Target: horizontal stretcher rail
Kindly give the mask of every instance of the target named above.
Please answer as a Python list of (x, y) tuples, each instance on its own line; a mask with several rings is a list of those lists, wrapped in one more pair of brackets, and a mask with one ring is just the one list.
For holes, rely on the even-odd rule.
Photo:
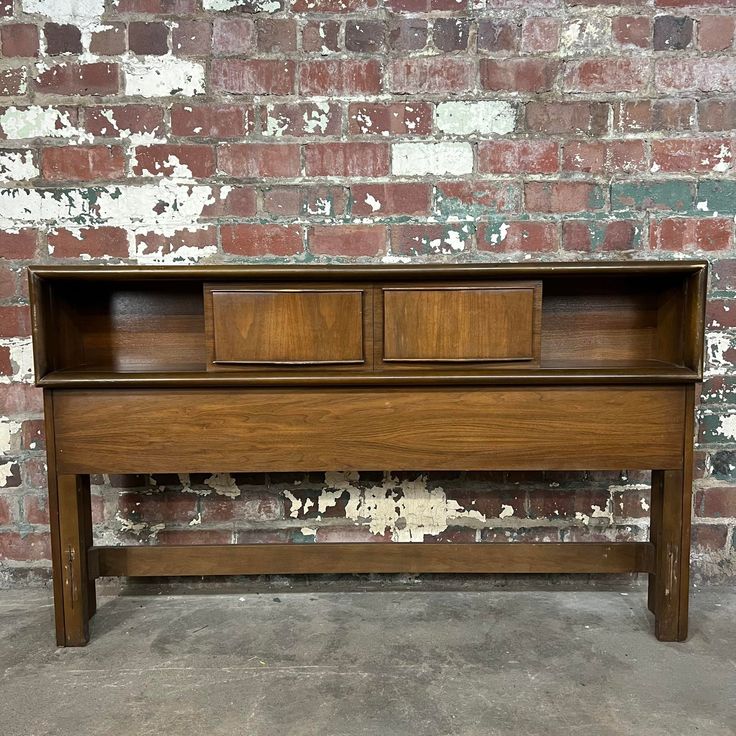
[(108, 576), (183, 576), (339, 573), (598, 573), (654, 572), (654, 546), (647, 542), (599, 543), (543, 543), (477, 543), (473, 544), (353, 543), (224, 545), (191, 545), (92, 547), (89, 551), (89, 569), (91, 578)]

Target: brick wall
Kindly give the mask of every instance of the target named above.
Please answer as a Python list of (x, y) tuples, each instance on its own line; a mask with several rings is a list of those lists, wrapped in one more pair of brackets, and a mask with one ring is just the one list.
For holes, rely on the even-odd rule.
[[(709, 311), (708, 374), (700, 405), (694, 533), (696, 570), (703, 579), (722, 580), (736, 571), (736, 301), (734, 138), (736, 119), (735, 3), (728, 0), (291, 0), (157, 0), (0, 0), (0, 538), (0, 569), (6, 582), (47, 575), (49, 557), (40, 394), (32, 385), (24, 266), (30, 262), (84, 261), (166, 263), (336, 260), (390, 262), (707, 256), (714, 263)], [(98, 535), (111, 542), (394, 540), (446, 541), (644, 539), (647, 531), (647, 476), (634, 474), (472, 474), (423, 476), (385, 473), (328, 476), (97, 478), (94, 500)]]

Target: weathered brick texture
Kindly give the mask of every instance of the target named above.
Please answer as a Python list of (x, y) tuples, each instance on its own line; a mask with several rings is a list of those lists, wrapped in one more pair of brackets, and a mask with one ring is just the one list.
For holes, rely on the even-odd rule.
[[(41, 393), (32, 386), (25, 265), (32, 262), (174, 263), (258, 261), (474, 261), (535, 259), (707, 257), (713, 264), (708, 321), (707, 376), (700, 401), (694, 517), (695, 571), (706, 580), (736, 576), (736, 259), (734, 255), (736, 99), (736, 8), (732, 0), (138, 0), (72, 3), (67, 0), (0, 0), (0, 581), (49, 574)], [(400, 540), (452, 541), (644, 539), (648, 523), (648, 476), (634, 472), (586, 474), (393, 474), (389, 470), (348, 476), (226, 476), (95, 478), (94, 511), (98, 534), (128, 542)], [(377, 504), (388, 525), (365, 518), (365, 504)]]

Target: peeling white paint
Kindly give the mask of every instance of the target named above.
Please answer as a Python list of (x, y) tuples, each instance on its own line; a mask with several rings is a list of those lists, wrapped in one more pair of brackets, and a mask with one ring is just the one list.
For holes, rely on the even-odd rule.
[(0, 487), (6, 487), (8, 482), (13, 475), (13, 462), (7, 462), (5, 463), (0, 463)]
[(304, 123), (303, 127), (305, 134), (325, 134), (330, 120), (328, 114), (330, 111), (329, 103), (316, 101), (312, 103), (312, 108), (303, 114)]
[(579, 54), (601, 53), (609, 50), (611, 43), (611, 20), (604, 15), (590, 15), (583, 19), (574, 20), (561, 30), (559, 52), (564, 56), (571, 56)]
[(355, 485), (359, 479), (358, 473), (325, 473), (325, 482), (329, 490), (323, 491), (319, 497), (318, 508), (320, 515), (336, 504), (344, 494), (348, 494), (345, 513), (347, 518), (359, 523), (367, 523), (372, 534), (383, 536), (388, 530), (394, 542), (422, 542), (425, 535), (436, 535), (447, 529), (450, 522), (460, 519), (470, 522), (485, 522), (485, 516), (474, 510), (466, 510), (455, 501), (447, 498), (443, 489), (439, 487), (432, 489), (428, 488), (426, 476), (420, 476), (413, 481), (400, 481), (393, 477), (386, 477), (382, 484), (364, 488)]
[(30, 106), (21, 108), (13, 106), (7, 108), (0, 116), (0, 127), (8, 140), (16, 140), (40, 138), (63, 138), (74, 144), (93, 141), (95, 137), (71, 124), (68, 112), (59, 110), (53, 107)]
[(216, 473), (205, 480), (205, 484), (214, 490), (218, 494), (232, 498), (236, 498), (241, 495), (241, 490), (236, 484), (234, 478), (229, 473)]
[(273, 13), (278, 12), (281, 8), (280, 3), (276, 0), (203, 0), (203, 10), (226, 11), (238, 7), (245, 6), (252, 12), (260, 12)]
[(317, 532), (317, 530), (309, 527), (303, 527), (299, 530), (303, 536), (316, 536)]
[(364, 199), (364, 203), (370, 207), (372, 212), (375, 212), (381, 209), (381, 202), (374, 197), (369, 193), (368, 193)]
[(0, 454), (9, 454), (14, 451), (14, 440), (21, 428), (21, 423), (6, 417), (0, 417)]
[(9, 348), (11, 366), (13, 372), (11, 376), (0, 376), (0, 383), (20, 382), (25, 383), (32, 383), (34, 379), (33, 356), (32, 342), (31, 338), (20, 337), (0, 339), (0, 346)]
[(498, 517), (502, 519), (510, 517), (514, 515), (514, 510), (512, 505), (502, 504), (502, 509)]
[(198, 512), (196, 516), (190, 520), (189, 525), (190, 526), (196, 526), (201, 525), (202, 521), (202, 516), (201, 512), (202, 511)]
[(732, 440), (736, 440), (736, 414), (731, 414), (729, 415), (725, 415), (720, 418), (719, 426), (716, 431), (723, 436)]
[(121, 58), (125, 77), (125, 95), (130, 96), (141, 96), (146, 98), (180, 96), (193, 96), (205, 93), (205, 73), (203, 65), (194, 61), (178, 58), (171, 55), (161, 56), (146, 56), (139, 58), (129, 54)]
[(30, 180), (36, 178), (40, 173), (33, 160), (33, 153), (29, 150), (5, 150), (0, 153), (0, 182), (20, 182)]
[(708, 201), (706, 200), (704, 201), (700, 201), (696, 203), (696, 209), (700, 211), (704, 211), (707, 212), (708, 210)]
[(59, 24), (70, 24), (80, 28), (83, 50), (88, 54), (92, 32), (103, 29), (99, 22), (105, 10), (105, 0), (22, 0), (21, 6), (24, 13), (42, 15)]
[(460, 175), (472, 173), (473, 169), (473, 151), (470, 143), (464, 142), (404, 142), (392, 144), (392, 173), (401, 176), (416, 176), (429, 174), (448, 175)]
[(726, 356), (726, 352), (733, 348), (732, 342), (726, 334), (715, 332), (708, 332), (706, 335), (706, 344), (707, 366), (706, 375), (710, 376), (717, 375), (721, 375), (730, 371), (732, 367), (730, 360)]
[(516, 107), (507, 101), (487, 100), (482, 101), (450, 101), (439, 103), (435, 110), (435, 121), (438, 129), (445, 133), (452, 135), (504, 135), (513, 131), (515, 127)]

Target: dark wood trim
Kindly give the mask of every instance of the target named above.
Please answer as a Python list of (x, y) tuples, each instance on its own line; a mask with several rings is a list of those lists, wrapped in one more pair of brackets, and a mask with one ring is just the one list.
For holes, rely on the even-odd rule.
[(651, 572), (653, 563), (653, 546), (649, 543), (543, 543), (444, 544), (374, 543), (128, 546), (124, 547), (97, 547), (90, 550), (90, 567), (101, 576), (238, 575), (336, 573), (491, 573), (502, 572), (525, 573), (606, 573)]

